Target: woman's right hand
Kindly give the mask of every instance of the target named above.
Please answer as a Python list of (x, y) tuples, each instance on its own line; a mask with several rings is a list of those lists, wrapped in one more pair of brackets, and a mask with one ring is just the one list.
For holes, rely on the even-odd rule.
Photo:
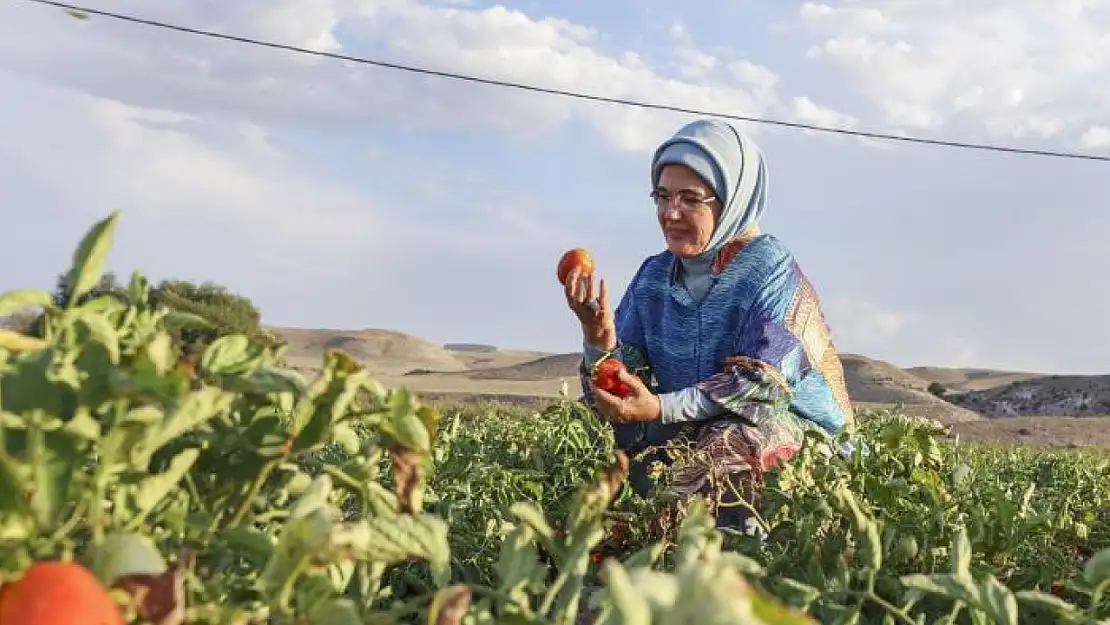
[(609, 305), (607, 288), (604, 278), (600, 280), (595, 290), (593, 276), (582, 276), (580, 267), (576, 267), (568, 275), (564, 287), (568, 306), (580, 321), (585, 341), (597, 348), (609, 352), (616, 348), (616, 334), (614, 318)]

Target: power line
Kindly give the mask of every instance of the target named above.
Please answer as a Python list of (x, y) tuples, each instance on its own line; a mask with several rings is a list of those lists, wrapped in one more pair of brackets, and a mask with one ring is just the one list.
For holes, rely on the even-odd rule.
[(719, 118), (751, 123), (863, 138), (1025, 155), (1092, 161), (1110, 162), (1110, 156), (955, 141), (829, 127), (777, 119), (722, 113), (622, 98), (616, 98), (494, 79), (329, 52), (172, 24), (119, 13), (78, 6), (52, 0), (23, 0), (29, 2), (57, 7), (66, 10), (69, 14), (82, 19), (95, 15), (132, 23), (221, 40), (356, 63), (387, 69), (460, 81), (583, 100), (645, 109)]

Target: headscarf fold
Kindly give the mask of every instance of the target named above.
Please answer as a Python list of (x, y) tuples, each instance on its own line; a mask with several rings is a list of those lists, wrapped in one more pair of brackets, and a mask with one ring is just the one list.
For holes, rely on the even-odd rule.
[(680, 164), (690, 167), (710, 185), (722, 206), (721, 214), (715, 229), (706, 247), (698, 256), (698, 260), (712, 262), (725, 245), (758, 223), (765, 206), (768, 176), (762, 151), (753, 140), (739, 132), (730, 124), (711, 119), (703, 119), (686, 124), (656, 150), (652, 163), (652, 188), (657, 187), (663, 165)]

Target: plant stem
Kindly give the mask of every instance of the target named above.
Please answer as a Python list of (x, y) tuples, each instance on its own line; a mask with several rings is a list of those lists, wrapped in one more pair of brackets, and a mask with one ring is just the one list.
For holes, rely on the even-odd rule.
[(255, 498), (270, 475), (278, 463), (278, 460), (272, 460), (266, 463), (253, 482), (238, 507), (235, 514), (230, 521), (230, 526), (237, 526), (241, 524), (245, 518)]
[(909, 625), (917, 625), (916, 621), (908, 614), (903, 610), (892, 604), (880, 597), (872, 591), (864, 592), (852, 593), (865, 600), (870, 601), (881, 607), (890, 614), (894, 616), (899, 620)]

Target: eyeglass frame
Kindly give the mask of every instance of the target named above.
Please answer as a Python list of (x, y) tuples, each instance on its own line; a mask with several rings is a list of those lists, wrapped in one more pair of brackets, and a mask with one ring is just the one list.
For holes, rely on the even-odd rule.
[[(708, 206), (713, 202), (717, 200), (716, 196), (703, 196), (687, 189), (684, 189), (673, 195), (668, 191), (664, 189), (654, 189), (648, 194), (655, 202), (657, 211), (662, 211), (673, 203), (680, 213), (692, 213), (702, 206)], [(698, 197), (689, 197), (696, 194)]]

